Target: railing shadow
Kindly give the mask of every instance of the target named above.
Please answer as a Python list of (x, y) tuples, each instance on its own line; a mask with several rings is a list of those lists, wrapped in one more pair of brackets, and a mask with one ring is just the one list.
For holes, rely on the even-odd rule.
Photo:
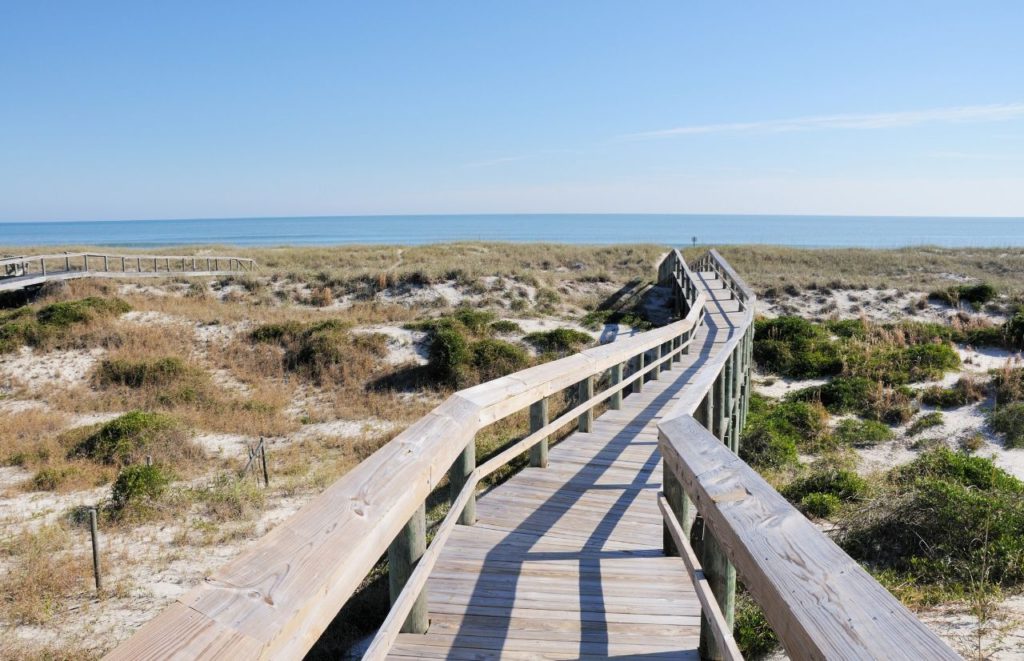
[[(635, 447), (634, 440), (643, 426), (655, 418), (713, 356), (717, 321), (708, 316), (709, 332), (704, 334), (701, 345), (692, 345), (693, 362), (684, 369), (663, 373), (661, 379), (671, 375), (675, 380), (655, 396), (627, 422), (598, 452), (601, 460), (581, 466), (572, 477), (486, 553), (465, 610), (467, 616), (481, 609), (488, 614), (487, 647), (496, 651), (501, 650), (509, 634), (522, 567), (525, 563), (574, 560), (579, 563), (579, 582), (577, 587), (581, 613), (588, 614), (580, 620), (579, 655), (610, 656), (610, 646), (605, 598), (601, 582), (601, 561), (611, 558), (633, 558), (662, 556), (662, 548), (641, 548), (636, 545), (618, 543), (619, 548), (606, 549), (610, 539), (627, 511), (642, 494), (652, 494), (661, 484), (651, 481), (661, 457), (654, 444), (650, 444), (651, 452), (630, 482), (622, 485), (598, 485), (627, 448)], [(580, 540), (580, 549), (571, 551), (532, 551), (533, 547), (566, 516), (587, 492), (594, 490), (621, 489), (621, 493), (586, 537), (560, 537), (560, 542)], [(462, 625), (454, 638), (452, 649), (481, 646), (480, 639)], [(497, 594), (487, 576), (492, 573), (500, 573), (503, 582), (502, 592)], [(672, 655), (655, 654), (650, 658), (667, 658)], [(692, 650), (678, 651), (689, 654)]]

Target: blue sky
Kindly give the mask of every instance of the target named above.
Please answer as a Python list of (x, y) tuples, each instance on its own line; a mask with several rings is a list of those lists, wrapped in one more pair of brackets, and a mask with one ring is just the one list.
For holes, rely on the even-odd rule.
[(8, 0), (0, 9), (0, 220), (148, 218), (403, 213), (612, 212), (1024, 215), (1024, 2), (565, 2), (62, 2)]

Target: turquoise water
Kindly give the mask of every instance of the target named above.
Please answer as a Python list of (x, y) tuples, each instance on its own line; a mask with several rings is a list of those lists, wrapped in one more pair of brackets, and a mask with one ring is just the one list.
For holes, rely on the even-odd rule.
[(41, 222), (0, 223), (0, 246), (72, 244), (149, 247), (193, 244), (262, 245), (415, 244), (476, 240), (526, 242), (540, 241), (588, 244), (639, 243), (689, 245), (695, 237), (698, 244), (771, 244), (814, 247), (858, 246), (865, 247), (897, 247), (921, 245), (991, 247), (1024, 246), (1024, 218), (946, 218), (791, 216), (590, 214), (533, 214), (529, 215), (358, 216), (138, 221)]

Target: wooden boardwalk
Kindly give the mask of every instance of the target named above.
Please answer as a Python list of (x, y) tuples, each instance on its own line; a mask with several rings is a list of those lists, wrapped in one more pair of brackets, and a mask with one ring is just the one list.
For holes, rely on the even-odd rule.
[(655, 496), (662, 486), (657, 423), (722, 344), (731, 338), (742, 314), (722, 282), (711, 273), (699, 273), (708, 300), (705, 324), (695, 333), (690, 352), (657, 379), (645, 382), (642, 391), (625, 397), (619, 410), (609, 410), (594, 421), (591, 433), (575, 432), (550, 450), (547, 468), (528, 468), (478, 498), (476, 525), (456, 527), (426, 585), (430, 626), (427, 634), (401, 634), (389, 655), (395, 658), (512, 659), (634, 658), (697, 659), (701, 606), (681, 561), (662, 553), (663, 525)]

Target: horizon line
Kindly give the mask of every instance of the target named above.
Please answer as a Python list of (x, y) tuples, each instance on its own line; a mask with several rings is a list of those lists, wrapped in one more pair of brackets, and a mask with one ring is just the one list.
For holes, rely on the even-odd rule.
[(981, 220), (989, 219), (1024, 220), (1024, 215), (958, 215), (911, 214), (803, 213), (729, 213), (717, 212), (711, 213), (691, 212), (468, 212), (446, 213), (380, 213), (346, 214), (277, 215), (257, 216), (210, 216), (143, 218), (103, 218), (12, 220), (0, 219), (0, 224), (101, 223), (225, 221), (266, 220), (282, 220), (287, 219), (302, 220), (339, 218), (439, 218), (462, 217), (561, 216), (657, 216), (781, 218), (871, 218)]

